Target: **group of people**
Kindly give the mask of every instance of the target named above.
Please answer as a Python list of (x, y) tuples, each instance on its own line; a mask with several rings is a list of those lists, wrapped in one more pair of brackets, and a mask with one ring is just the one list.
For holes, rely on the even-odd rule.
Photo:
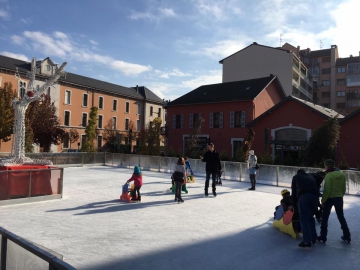
[[(329, 159), (324, 161), (325, 172), (318, 172), (314, 174), (306, 173), (304, 169), (299, 169), (293, 178), (291, 187), (292, 193), (286, 190), (282, 191), (283, 199), (280, 203), (289, 207), (294, 207), (298, 210), (303, 237), (303, 241), (298, 246), (304, 248), (309, 248), (318, 241), (326, 243), (328, 230), (328, 221), (332, 207), (334, 207), (343, 232), (342, 240), (350, 243), (351, 237), (347, 223), (344, 216), (343, 207), (343, 199), (346, 189), (346, 178), (343, 172), (336, 168), (333, 160)], [(216, 180), (218, 173), (222, 171), (220, 159), (220, 155), (215, 149), (213, 143), (209, 143), (207, 152), (199, 158), (206, 163), (205, 197), (209, 195), (208, 191), (209, 187), (210, 177), (212, 178), (212, 194), (216, 198)], [(183, 203), (184, 201), (181, 196), (182, 185), (186, 182), (188, 168), (192, 172), (189, 162), (182, 157), (179, 157), (172, 177), (176, 186), (175, 193), (175, 202)], [(251, 184), (250, 190), (255, 190), (256, 181), (255, 176), (258, 169), (257, 160), (253, 150), (250, 150), (247, 162)], [(135, 181), (135, 191), (138, 195), (138, 200), (141, 201), (140, 189), (142, 185), (142, 175), (139, 167), (135, 166), (133, 175), (127, 182)], [(314, 215), (321, 224), (320, 235), (318, 236), (316, 232)], [(324, 179), (324, 190), (322, 196), (320, 192), (321, 184)], [(319, 197), (321, 197), (321, 205), (319, 202)]]

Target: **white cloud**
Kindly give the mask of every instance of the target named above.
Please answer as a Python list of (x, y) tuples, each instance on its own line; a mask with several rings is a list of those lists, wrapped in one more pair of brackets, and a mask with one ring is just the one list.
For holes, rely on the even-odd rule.
[(5, 19), (9, 19), (10, 18), (10, 14), (4, 10), (0, 9), (0, 18)]
[(157, 11), (150, 12), (152, 11), (142, 12), (132, 12), (132, 13), (129, 17), (130, 19), (137, 20), (143, 19), (144, 20), (154, 21), (158, 21), (164, 18), (171, 18), (177, 17), (177, 15), (173, 9), (169, 8), (164, 8), (161, 7), (156, 10)]
[(165, 17), (175, 17), (177, 16), (173, 9), (169, 8), (160, 8), (158, 9), (161, 14)]
[(165, 71), (155, 70), (155, 74), (161, 78), (165, 78), (167, 79), (171, 77), (186, 77), (193, 76), (189, 73), (185, 73), (176, 68), (172, 69), (174, 70), (169, 71)]
[(28, 57), (22, 54), (18, 54), (5, 51), (2, 51), (0, 54), (5, 56), (21, 60), (29, 62), (30, 61)]
[(208, 74), (204, 74), (200, 75), (193, 79), (181, 82), (181, 86), (182, 86), (186, 88), (195, 89), (202, 85), (214, 84), (221, 83), (222, 81), (222, 70), (210, 70), (209, 69)]
[(35, 51), (37, 51), (47, 56), (55, 56), (67, 61), (72, 60), (80, 62), (84, 62), (95, 63), (107, 66), (115, 70), (119, 71), (128, 76), (133, 75), (137, 75), (152, 69), (149, 65), (147, 66), (126, 62), (104, 55), (97, 54), (87, 48), (81, 47), (74, 42), (69, 36), (62, 32), (57, 31), (50, 35), (39, 31), (32, 32), (30, 31), (26, 31), (23, 33), (24, 37), (12, 36), (13, 43), (19, 44), (25, 42), (29, 43)]
[(91, 39), (90, 38), (89, 42), (94, 45), (98, 45), (99, 43)]
[(14, 36), (11, 36), (11, 39), (13, 43), (20, 45), (24, 42), (24, 39), (21, 37), (16, 35), (12, 35)]
[(132, 13), (129, 17), (130, 19), (137, 20), (141, 19), (156, 20), (156, 16), (148, 12), (136, 12)]
[(22, 18), (19, 20), (23, 23), (28, 25), (32, 23), (32, 20), (29, 18)]

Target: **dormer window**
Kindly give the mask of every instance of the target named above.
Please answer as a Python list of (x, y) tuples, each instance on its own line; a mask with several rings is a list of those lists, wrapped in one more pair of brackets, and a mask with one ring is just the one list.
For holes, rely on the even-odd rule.
[(48, 71), (52, 70), (51, 69), (50, 65), (46, 65), (46, 70)]

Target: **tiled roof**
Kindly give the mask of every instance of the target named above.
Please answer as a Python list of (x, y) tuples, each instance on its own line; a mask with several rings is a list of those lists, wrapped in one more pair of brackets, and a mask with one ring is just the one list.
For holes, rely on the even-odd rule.
[(277, 50), (283, 51), (286, 52), (290, 52), (287, 50), (285, 50), (279, 47), (273, 47), (259, 44), (255, 42), (252, 43), (252, 44), (236, 52), (229, 56), (228, 56), (225, 58), (219, 61), (220, 64), (222, 64), (224, 60), (244, 50), (252, 46), (259, 46), (272, 49)]
[(319, 105), (313, 104), (315, 103), (310, 102), (297, 98), (293, 96), (288, 96), (287, 98), (278, 103), (274, 106), (253, 120), (247, 124), (247, 126), (251, 126), (255, 124), (256, 122), (272, 112), (283, 105), (285, 103), (291, 100), (292, 100), (307, 107), (308, 108), (313, 110), (319, 114), (326, 118), (335, 117), (337, 117), (341, 121), (344, 117), (344, 116), (337, 112), (331, 109)]
[(137, 87), (139, 92), (146, 100), (151, 101), (158, 103), (163, 103), (163, 100), (150, 90), (147, 88), (143, 86), (140, 86), (136, 87), (132, 87), (132, 89), (135, 89), (135, 91)]
[[(58, 80), (61, 82), (87, 87), (98, 90), (120, 95), (134, 98), (141, 99), (148, 98), (147, 100), (158, 102), (162, 102), (162, 100), (151, 91), (145, 87), (144, 94), (137, 92), (134, 88), (126, 87), (106, 82), (83, 76), (72, 73), (66, 73), (66, 78)], [(31, 69), (31, 64), (28, 62), (0, 55), (0, 68), (2, 68), (15, 71), (17, 67), (20, 73), (25, 73)]]
[(208, 85), (201, 86), (194, 90), (178, 98), (173, 101), (168, 103), (168, 106), (195, 104), (217, 103), (222, 102), (253, 100), (273, 81), (278, 84), (281, 93), (279, 94), (285, 97), (285, 95), (281, 85), (279, 81), (275, 75), (270, 76), (261, 78), (232, 82), (223, 83)]
[(344, 66), (351, 63), (359, 63), (360, 61), (360, 57), (358, 56), (353, 56), (355, 57), (339, 58), (336, 60), (336, 66)]

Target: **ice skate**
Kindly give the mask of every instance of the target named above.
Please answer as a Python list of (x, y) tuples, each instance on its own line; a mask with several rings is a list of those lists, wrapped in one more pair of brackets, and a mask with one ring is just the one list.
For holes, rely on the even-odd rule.
[(324, 236), (317, 236), (317, 241), (321, 242), (325, 244), (327, 240), (328, 239)]
[(307, 249), (311, 249), (311, 243), (309, 243), (301, 242), (298, 246), (301, 248)]
[(351, 238), (349, 237), (341, 236), (341, 239), (346, 242), (350, 244), (351, 240)]

